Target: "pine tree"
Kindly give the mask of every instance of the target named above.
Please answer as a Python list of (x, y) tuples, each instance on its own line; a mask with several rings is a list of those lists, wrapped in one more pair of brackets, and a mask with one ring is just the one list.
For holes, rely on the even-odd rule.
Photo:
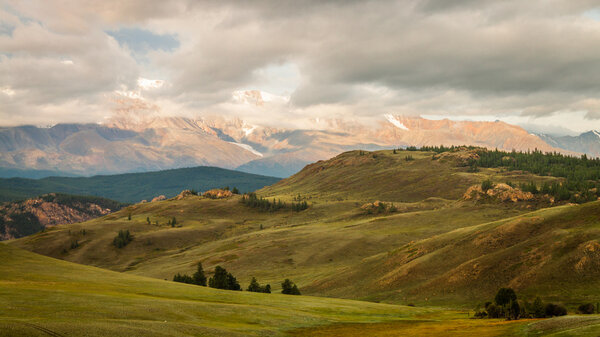
[(206, 286), (207, 282), (207, 279), (204, 273), (202, 265), (200, 261), (198, 264), (196, 273), (193, 274), (194, 283), (197, 285), (204, 286)]
[(286, 278), (282, 284), (282, 294), (296, 295), (300, 295), (300, 292), (296, 285), (290, 280)]

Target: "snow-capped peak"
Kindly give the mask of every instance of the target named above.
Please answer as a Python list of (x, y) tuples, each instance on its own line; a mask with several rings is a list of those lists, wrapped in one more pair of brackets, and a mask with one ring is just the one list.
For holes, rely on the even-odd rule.
[(600, 133), (598, 131), (594, 130), (591, 131), (596, 135), (596, 136), (600, 138)]
[(402, 123), (396, 119), (397, 118), (390, 114), (385, 114), (384, 117), (391, 123), (398, 128), (403, 130), (408, 131), (409, 129)]

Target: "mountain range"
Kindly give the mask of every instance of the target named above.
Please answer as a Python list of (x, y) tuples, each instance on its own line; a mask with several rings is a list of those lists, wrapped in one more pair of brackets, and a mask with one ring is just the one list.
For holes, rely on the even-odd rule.
[(539, 134), (538, 136), (547, 143), (552, 146), (576, 152), (583, 153), (590, 157), (600, 157), (600, 132), (593, 130), (581, 134), (577, 136), (556, 136), (544, 134)]
[(531, 134), (520, 127), (499, 121), (487, 122), (432, 120), (419, 117), (385, 115), (373, 123), (335, 119), (316, 119), (303, 129), (278, 128), (251, 124), (238, 118), (210, 117), (197, 118), (148, 116), (144, 117), (128, 114), (113, 116), (103, 124), (60, 124), (45, 128), (32, 126), (0, 127), (0, 176), (37, 178), (54, 175), (80, 175), (113, 174), (151, 171), (194, 166), (213, 166), (270, 176), (287, 177), (313, 162), (328, 159), (342, 152), (352, 149), (374, 150), (410, 146), (453, 145), (475, 145), (492, 149), (525, 151), (536, 149), (548, 152), (558, 152), (577, 155), (582, 152), (592, 156), (600, 155), (600, 138), (592, 132), (576, 137), (555, 137)]

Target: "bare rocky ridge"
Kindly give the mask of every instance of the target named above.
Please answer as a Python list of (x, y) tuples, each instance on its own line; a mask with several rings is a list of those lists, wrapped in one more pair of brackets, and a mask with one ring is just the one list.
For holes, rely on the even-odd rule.
[(0, 240), (4, 240), (16, 238), (32, 234), (50, 226), (82, 222), (97, 217), (109, 214), (120, 209), (124, 205), (107, 199), (92, 197), (81, 197), (50, 193), (49, 194), (19, 202), (11, 202), (0, 205)]

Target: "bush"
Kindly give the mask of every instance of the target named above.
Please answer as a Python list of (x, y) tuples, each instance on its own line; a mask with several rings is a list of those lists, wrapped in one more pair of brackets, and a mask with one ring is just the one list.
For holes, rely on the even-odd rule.
[(487, 179), (483, 181), (481, 185), (482, 190), (485, 192), (494, 187), (494, 185), (492, 181), (488, 179)]
[(595, 306), (591, 303), (586, 303), (588, 304), (583, 304), (578, 307), (577, 312), (577, 313), (582, 314), (594, 314), (595, 312)]
[(296, 285), (291, 281), (289, 279), (285, 279), (285, 280), (282, 284), (282, 289), (281, 293), (283, 294), (296, 295), (300, 295), (300, 292)]
[(501, 317), (502, 313), (502, 311), (499, 307), (492, 303), (487, 306), (486, 307), (487, 314), (489, 318), (497, 318)]
[(545, 314), (547, 317), (562, 316), (566, 315), (567, 311), (565, 307), (561, 305), (551, 303), (547, 303), (545, 307)]
[(231, 290), (235, 290), (237, 291), (242, 289), (235, 277), (230, 273), (229, 273), (223, 268), (219, 266), (216, 266), (214, 275), (209, 280), (209, 287), (220, 289)]
[(118, 234), (113, 240), (113, 245), (118, 248), (122, 248), (124, 247), (133, 240), (133, 238), (129, 231), (130, 230), (119, 230)]

